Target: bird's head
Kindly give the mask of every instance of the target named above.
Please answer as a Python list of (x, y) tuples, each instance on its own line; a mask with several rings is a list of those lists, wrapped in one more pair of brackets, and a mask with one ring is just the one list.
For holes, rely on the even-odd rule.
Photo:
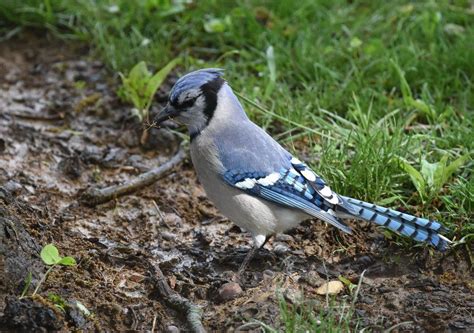
[(198, 133), (206, 126), (212, 117), (217, 105), (218, 93), (225, 82), (221, 77), (223, 70), (212, 68), (199, 70), (189, 73), (178, 80), (171, 90), (167, 105), (159, 113), (154, 120), (157, 125), (167, 119), (172, 119), (187, 126), (191, 135)]

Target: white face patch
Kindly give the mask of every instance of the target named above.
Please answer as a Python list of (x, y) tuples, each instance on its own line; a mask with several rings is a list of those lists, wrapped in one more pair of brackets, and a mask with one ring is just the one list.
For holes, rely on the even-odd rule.
[(243, 189), (250, 189), (254, 187), (256, 183), (256, 180), (252, 178), (247, 178), (243, 181), (239, 182), (234, 185), (237, 187)]
[(316, 176), (313, 171), (309, 170), (310, 169), (306, 169), (302, 171), (301, 170), (301, 175), (302, 173), (303, 177), (312, 182), (316, 181)]
[(196, 99), (196, 100), (192, 108), (195, 109), (200, 112), (203, 112), (205, 107), (205, 97), (202, 95)]
[(257, 184), (258, 183), (263, 186), (270, 186), (276, 183), (280, 178), (280, 174), (276, 172), (275, 173), (271, 173), (271, 174), (263, 178), (257, 180)]
[(179, 122), (187, 126), (188, 126), (190, 133), (201, 131), (207, 124), (207, 118), (204, 113), (205, 105), (205, 97), (201, 95), (198, 97), (193, 105), (183, 112), (180, 113), (175, 119)]
[(197, 88), (193, 89), (191, 89), (184, 92), (179, 95), (178, 100), (178, 105), (183, 103), (188, 100), (196, 98), (196, 97), (202, 93), (201, 89)]

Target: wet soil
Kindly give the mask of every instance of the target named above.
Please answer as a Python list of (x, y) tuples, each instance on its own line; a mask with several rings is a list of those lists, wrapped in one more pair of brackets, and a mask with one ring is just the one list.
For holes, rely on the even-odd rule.
[[(81, 205), (78, 200), (81, 193), (90, 186), (103, 186), (121, 183), (168, 160), (180, 144), (176, 136), (165, 130), (154, 130), (145, 146), (139, 144), (141, 128), (131, 116), (130, 109), (116, 97), (117, 79), (92, 57), (86, 47), (68, 44), (41, 34), (24, 33), (18, 37), (0, 44), (0, 264), (0, 327), (2, 331), (150, 331), (169, 332), (188, 331), (183, 314), (169, 308), (154, 289), (150, 266), (159, 265), (172, 289), (202, 308), (204, 326), (210, 331), (259, 331), (257, 320), (279, 328), (278, 294), (284, 295), (289, 303), (308, 301), (320, 308), (326, 307), (326, 298), (315, 293), (323, 282), (343, 276), (356, 284), (365, 269), (365, 274), (355, 308), (354, 323), (378, 332), (401, 323), (394, 331), (441, 332), (474, 332), (474, 286), (472, 272), (463, 249), (445, 254), (436, 253), (425, 247), (415, 247), (409, 252), (384, 238), (379, 230), (365, 223), (354, 225), (355, 235), (345, 235), (317, 221), (309, 221), (287, 234), (274, 236), (252, 262), (242, 281), (242, 292), (229, 282), (249, 249), (250, 237), (219, 214), (206, 197), (188, 161), (151, 187), (94, 208)], [(46, 269), (39, 258), (40, 247), (53, 242), (62, 254), (73, 256), (79, 264), (73, 267), (55, 267), (35, 297), (19, 298), (29, 271), (32, 275), (32, 286), (36, 286)], [(335, 297), (335, 305), (352, 302), (349, 287)], [(156, 106), (164, 100), (173, 78), (157, 94)], [(85, 306), (92, 313), (87, 316), (78, 304)], [(52, 295), (58, 295), (64, 304), (60, 307), (57, 300)]]

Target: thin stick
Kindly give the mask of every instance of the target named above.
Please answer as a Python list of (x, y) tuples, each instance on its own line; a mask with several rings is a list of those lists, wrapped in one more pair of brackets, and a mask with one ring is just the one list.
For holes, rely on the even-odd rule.
[(151, 263), (149, 268), (152, 274), (154, 286), (160, 297), (165, 303), (179, 313), (185, 314), (187, 322), (191, 331), (197, 333), (205, 333), (206, 331), (201, 321), (202, 319), (202, 310), (190, 301), (177, 293), (169, 286), (159, 266)]
[(152, 323), (151, 333), (154, 333), (154, 329), (155, 331), (157, 317), (155, 313)]
[[(160, 222), (164, 223), (165, 224), (166, 224), (164, 220), (164, 217), (160, 209), (155, 200), (152, 199), (152, 202), (154, 206), (156, 211), (160, 218)], [(169, 227), (168, 224), (167, 226)]]
[(356, 302), (358, 297), (358, 295), (360, 291), (361, 286), (366, 270), (366, 268), (361, 274), (358, 282), (354, 296), (352, 302), (352, 308), (354, 308)]
[(107, 202), (120, 196), (134, 192), (152, 184), (169, 173), (172, 169), (183, 161), (186, 155), (185, 150), (181, 147), (176, 155), (167, 162), (147, 172), (140, 175), (136, 178), (125, 184), (111, 186), (101, 189), (95, 188), (91, 188), (85, 191), (81, 196), (79, 200), (84, 204), (90, 206), (95, 206)]

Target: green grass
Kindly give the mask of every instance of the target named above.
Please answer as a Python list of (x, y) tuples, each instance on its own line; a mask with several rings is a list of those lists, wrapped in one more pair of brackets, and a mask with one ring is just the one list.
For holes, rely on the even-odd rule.
[[(304, 300), (299, 304), (289, 304), (282, 295), (278, 295), (280, 315), (280, 328), (276, 329), (261, 322), (265, 332), (270, 333), (284, 332), (291, 333), (305, 332), (324, 333), (329, 333), (358, 331), (357, 319), (354, 318), (354, 306), (343, 301), (340, 305), (333, 300), (328, 300), (328, 304), (324, 306), (317, 304), (309, 300)], [(356, 321), (355, 325), (352, 321)]]
[[(474, 86), (474, 12), (469, 1), (324, 1), (302, 0), (296, 5), (289, 1), (207, 1), (125, 0), (105, 1), (3, 0), (0, 4), (1, 31), (4, 39), (17, 32), (19, 27), (43, 27), (60, 37), (87, 41), (113, 72), (125, 72), (142, 60), (160, 69), (177, 56), (183, 59), (182, 72), (206, 66), (218, 66), (226, 69), (226, 77), (235, 90), (257, 104), (244, 103), (252, 118), (272, 132), (282, 143), (295, 150), (328, 180), (336, 190), (346, 195), (397, 207), (409, 205), (408, 210), (438, 219), (452, 229), (452, 236), (458, 239), (473, 233), (473, 195), (472, 159), (474, 148)], [(469, 159), (428, 201), (424, 200), (407, 172), (400, 165), (400, 158), (405, 160), (417, 170), (421, 169), (422, 160), (438, 163), (446, 154), (450, 161), (468, 154)]]
[(311, 300), (302, 298), (298, 299), (294, 299), (288, 303), (284, 296), (281, 292), (277, 292), (280, 314), (278, 330), (264, 323), (259, 322), (266, 332), (270, 333), (283, 332), (293, 333), (302, 332), (332, 332), (330, 333), (358, 331), (360, 324), (355, 311), (355, 306), (360, 290), (365, 271), (363, 271), (357, 284), (353, 284), (348, 280), (342, 277), (338, 278), (349, 288), (349, 295), (343, 296), (340, 302), (335, 301), (337, 296), (326, 294), (324, 303), (318, 301), (318, 299)]

